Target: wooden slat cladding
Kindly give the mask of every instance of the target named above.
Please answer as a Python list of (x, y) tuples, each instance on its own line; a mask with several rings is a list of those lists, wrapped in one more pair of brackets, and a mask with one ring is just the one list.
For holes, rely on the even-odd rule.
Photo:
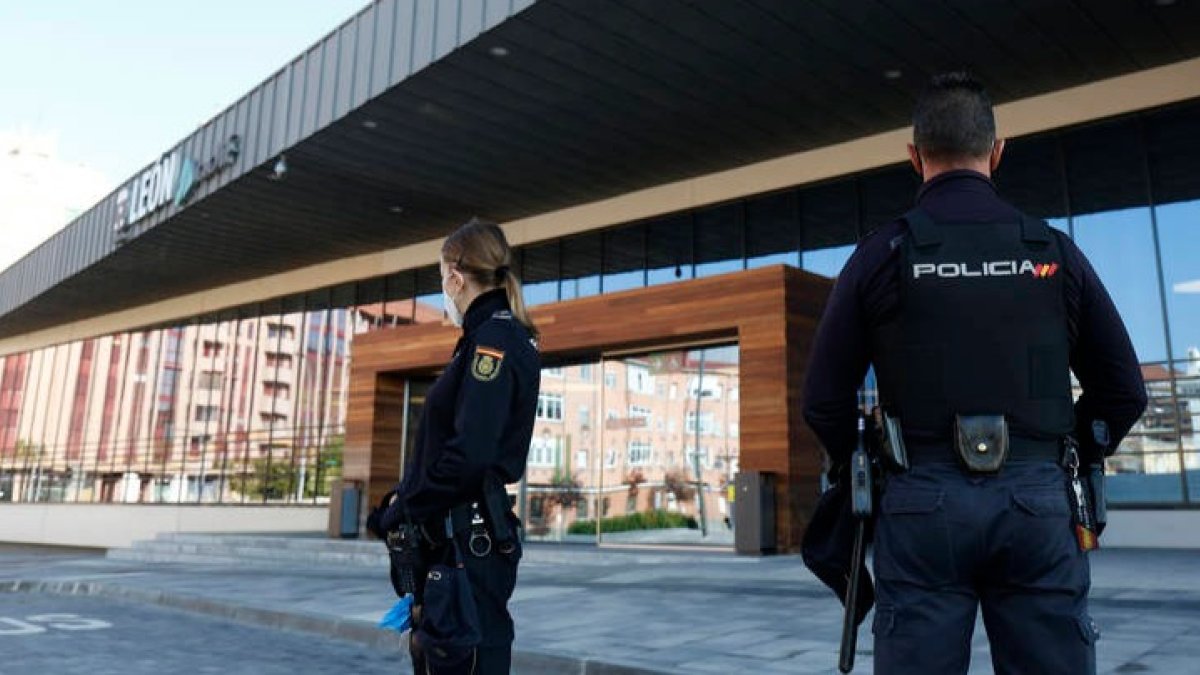
[[(783, 266), (765, 268), (580, 299), (534, 308), (531, 313), (542, 334), (542, 354), (551, 359), (597, 356), (606, 352), (722, 338), (738, 341), (740, 356), (740, 468), (777, 473), (777, 538), (780, 551), (795, 551), (816, 499), (821, 466), (819, 445), (801, 419), (801, 389), (813, 334), (832, 283), (828, 279)], [(448, 360), (459, 333), (453, 326), (425, 324), (381, 330), (356, 337), (352, 370), (345, 467), (345, 478), (366, 481), (370, 503), (376, 502), (394, 483), (398, 473), (403, 377), (437, 372)]]

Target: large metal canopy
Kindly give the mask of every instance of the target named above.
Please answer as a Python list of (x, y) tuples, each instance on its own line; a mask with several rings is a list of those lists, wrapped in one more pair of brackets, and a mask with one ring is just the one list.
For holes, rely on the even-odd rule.
[[(310, 264), (436, 238), (474, 214), (505, 221), (905, 126), (913, 95), (932, 72), (965, 67), (981, 75), (998, 103), (1200, 56), (1200, 3), (1046, 0), (931, 3), (925, 0), (795, 1), (605, 0), (382, 0), (367, 8), (181, 143), (177, 160), (210, 158), (222, 156), (232, 135), (239, 136), (240, 152), (231, 167), (215, 166), (180, 207), (169, 202), (119, 234), (118, 190), (0, 276), (0, 338)], [(286, 157), (287, 175), (274, 181), (271, 171), (280, 157)]]

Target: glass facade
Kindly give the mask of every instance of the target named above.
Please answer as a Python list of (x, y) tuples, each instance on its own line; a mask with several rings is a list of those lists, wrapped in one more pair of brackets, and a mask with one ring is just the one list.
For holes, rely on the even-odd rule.
[[(112, 335), (0, 358), (0, 501), (246, 502), (303, 503), (324, 500), (339, 468), (353, 335), (387, 326), (442, 321), (442, 299), (437, 265), (202, 317), (188, 324)], [(1110, 464), (1110, 499), (1117, 504), (1187, 505), (1200, 498), (1200, 104), (1193, 102), (1010, 141), (996, 181), (1005, 198), (1071, 235), (1089, 257), (1123, 315), (1142, 363), (1151, 405)], [(776, 264), (790, 264), (821, 275), (837, 275), (861, 235), (909, 208), (919, 182), (906, 164), (522, 247), (517, 261), (529, 304), (538, 305)], [(626, 382), (637, 358), (566, 366), (562, 379), (547, 375), (545, 416), (562, 415), (561, 424), (589, 423), (558, 440), (534, 437), (526, 507), (547, 536), (570, 536), (571, 523), (647, 509), (687, 510), (675, 491), (675, 504), (643, 469), (649, 496), (628, 508), (628, 492), (571, 503), (574, 515), (550, 507), (534, 487), (555, 485), (553, 469), (571, 470), (589, 495), (613, 489), (639, 462), (660, 460), (682, 472), (670, 482), (685, 491), (687, 452), (650, 437), (607, 447), (595, 435), (615, 411), (617, 423), (641, 416), (648, 403), (573, 402), (586, 389), (602, 399), (610, 381)], [(649, 413), (651, 419), (686, 429), (687, 413)], [(704, 527), (722, 525), (720, 501), (713, 500)], [(715, 468), (719, 451), (710, 444), (708, 462)], [(691, 425), (707, 428), (703, 409)], [(559, 420), (539, 419), (540, 431)], [(716, 475), (700, 481), (718, 487)]]
[(688, 543), (732, 546), (734, 524), (728, 489), (738, 469), (739, 445), (738, 403), (739, 391), (738, 346), (729, 345), (615, 357), (545, 369), (525, 480), (515, 490), (529, 539), (634, 543)]

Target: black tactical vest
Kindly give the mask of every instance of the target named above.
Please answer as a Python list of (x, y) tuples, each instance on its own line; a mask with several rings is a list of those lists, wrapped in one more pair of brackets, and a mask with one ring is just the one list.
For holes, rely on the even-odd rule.
[(1004, 414), (1014, 435), (1038, 439), (1057, 439), (1073, 430), (1073, 404), (1069, 371), (1068, 325), (1063, 298), (1062, 252), (1048, 224), (1026, 216), (1022, 221), (984, 224), (937, 224), (918, 208), (904, 215), (911, 232), (901, 245), (900, 309), (895, 319), (877, 328), (872, 336), (878, 382), (884, 409), (899, 417), (907, 435), (914, 432), (925, 439), (951, 438), (955, 414)]

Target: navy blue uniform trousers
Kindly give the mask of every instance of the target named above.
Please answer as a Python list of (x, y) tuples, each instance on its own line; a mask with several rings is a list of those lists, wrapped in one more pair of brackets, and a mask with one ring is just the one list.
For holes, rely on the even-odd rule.
[[(424, 654), (410, 641), (410, 653), (414, 675), (506, 675), (510, 674), (514, 629), (513, 620), (508, 610), (508, 603), (515, 589), (519, 562), (523, 554), (523, 545), (518, 541), (512, 553), (504, 554), (494, 550), (486, 557), (480, 558), (464, 553), (464, 564), (479, 617), (483, 643), (476, 649), (474, 668), (443, 671), (427, 665)], [(465, 552), (469, 551), (468, 538), (465, 532), (458, 535), (460, 549)], [(451, 554), (443, 546), (430, 556), (445, 559)], [(515, 527), (519, 526), (519, 521), (511, 515)], [(419, 577), (424, 578), (424, 570)]]
[(953, 463), (922, 464), (887, 479), (876, 525), (874, 561), (878, 601), (873, 626), (876, 675), (934, 675), (967, 673), (970, 648), (978, 607), (982, 607), (995, 673), (1003, 675), (1071, 674), (1086, 675), (1095, 672), (1094, 643), (1098, 635), (1086, 608), (1091, 576), (1086, 555), (1078, 549), (1073, 532), (1065, 470), (1051, 462), (1011, 462), (996, 476), (971, 475)]

